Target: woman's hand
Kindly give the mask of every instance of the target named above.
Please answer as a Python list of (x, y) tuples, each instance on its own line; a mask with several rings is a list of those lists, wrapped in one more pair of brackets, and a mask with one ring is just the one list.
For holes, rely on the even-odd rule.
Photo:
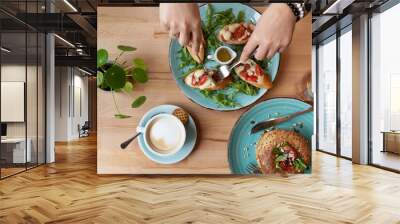
[(201, 22), (198, 5), (194, 3), (160, 3), (160, 21), (164, 28), (169, 31), (170, 37), (179, 39), (179, 43), (184, 47), (191, 46), (193, 50), (197, 53), (200, 45), (203, 40), (203, 36), (201, 26)]
[(258, 60), (262, 60), (266, 58), (271, 59), (276, 52), (281, 52), (285, 50), (291, 41), (294, 28), (296, 22), (296, 18), (288, 5), (279, 3), (272, 3), (263, 14), (257, 23), (256, 27), (247, 43), (244, 48), (240, 59), (242, 62), (246, 61), (256, 49), (255, 58)]

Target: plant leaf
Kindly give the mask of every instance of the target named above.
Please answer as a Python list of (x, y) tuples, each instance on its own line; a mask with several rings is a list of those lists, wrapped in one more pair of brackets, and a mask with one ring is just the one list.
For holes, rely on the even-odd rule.
[(132, 92), (133, 88), (133, 84), (131, 82), (127, 81), (125, 84), (124, 88), (123, 86), (124, 91), (129, 93)]
[(132, 102), (131, 107), (133, 108), (137, 108), (141, 106), (146, 100), (146, 96), (140, 96)]
[(126, 52), (131, 51), (135, 51), (136, 49), (137, 48), (125, 45), (119, 45), (117, 46), (119, 50)]
[(107, 50), (103, 49), (99, 49), (97, 52), (97, 66), (98, 68), (102, 66), (108, 62), (108, 54)]
[(115, 114), (114, 117), (120, 119), (124, 119), (132, 117), (131, 116), (123, 114)]
[(104, 75), (104, 79), (107, 84), (111, 89), (116, 90), (123, 88), (125, 86), (126, 80), (125, 75), (126, 77), (126, 73), (124, 69), (118, 65), (114, 64), (108, 69), (107, 70)]
[(144, 61), (143, 59), (139, 58), (135, 58), (133, 61), (133, 63), (136, 68), (140, 68), (144, 70), (147, 70), (147, 66)]
[(98, 72), (97, 75), (97, 85), (98, 87), (101, 86), (102, 82), (103, 84), (104, 78), (104, 74), (100, 72)]
[(134, 68), (132, 72), (132, 75), (133, 79), (140, 83), (146, 83), (148, 80), (148, 76), (146, 71), (140, 68)]

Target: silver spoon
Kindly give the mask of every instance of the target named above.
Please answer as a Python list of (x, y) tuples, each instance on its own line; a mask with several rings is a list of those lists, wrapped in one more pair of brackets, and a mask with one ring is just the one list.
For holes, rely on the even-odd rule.
[[(219, 80), (222, 80), (228, 77), (233, 69), (240, 64), (241, 64), (240, 57), (239, 55), (239, 58), (230, 66), (226, 65), (222, 65), (219, 67), (220, 77), (221, 79)], [(257, 49), (250, 54), (249, 58), (254, 57), (254, 56), (256, 53)]]
[(121, 143), (120, 147), (122, 148), (120, 149), (125, 149), (132, 141), (140, 135), (143, 133), (140, 132), (138, 133), (132, 137), (122, 143)]
[(232, 70), (233, 69), (238, 65), (242, 63), (240, 62), (242, 61), (238, 60), (236, 61), (231, 65), (230, 66), (226, 65), (221, 65), (219, 68), (219, 70), (221, 78), (220, 80), (222, 80), (228, 77), (230, 74)]
[[(130, 138), (120, 144), (120, 148), (123, 149), (124, 149), (136, 138), (141, 134), (143, 133), (139, 132), (137, 134)], [(161, 113), (156, 113), (158, 114), (153, 115), (150, 119), (155, 116)]]

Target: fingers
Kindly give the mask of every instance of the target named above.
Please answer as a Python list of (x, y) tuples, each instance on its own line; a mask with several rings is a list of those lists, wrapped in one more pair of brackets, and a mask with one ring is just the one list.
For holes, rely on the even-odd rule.
[(279, 46), (271, 46), (273, 47), (269, 48), (267, 55), (266, 53), (266, 58), (269, 59), (271, 59), (276, 53), (279, 49)]
[(186, 27), (185, 27), (181, 29), (179, 33), (179, 43), (183, 46), (187, 46), (189, 44), (190, 36), (190, 31), (189, 33)]
[(192, 32), (192, 41), (191, 39), (192, 47), (193, 51), (197, 53), (199, 51), (200, 45), (202, 41), (201, 29), (200, 31), (198, 30), (196, 30)]
[(171, 30), (170, 29), (170, 28), (169, 24), (163, 21), (160, 22), (162, 28), (167, 31)]
[(179, 43), (183, 46), (187, 46), (189, 42), (190, 38), (190, 31), (187, 31), (187, 29), (188, 28), (179, 26), (178, 24), (172, 23), (173, 24), (165, 25), (165, 27), (169, 29), (169, 37), (175, 39), (179, 39)]
[(258, 45), (257, 41), (253, 40), (255, 39), (250, 38), (248, 42), (246, 44), (242, 52), (240, 59), (241, 62), (246, 62), (249, 58), (250, 56), (254, 51)]
[(271, 59), (277, 52), (281, 53), (286, 49), (287, 45), (285, 44), (269, 44), (267, 41), (266, 43), (259, 46), (255, 54), (255, 58), (258, 60)]
[(257, 60), (263, 60), (266, 56), (268, 52), (268, 50), (269, 50), (267, 45), (261, 45), (256, 49), (258, 50), (254, 53), (256, 54), (254, 55)]
[(179, 38), (179, 31), (177, 34), (175, 31), (171, 30), (169, 32), (169, 37), (172, 38)]
[(177, 26), (176, 25), (172, 25), (170, 26), (169, 27), (169, 34), (170, 38), (178, 38), (179, 36), (179, 31)]

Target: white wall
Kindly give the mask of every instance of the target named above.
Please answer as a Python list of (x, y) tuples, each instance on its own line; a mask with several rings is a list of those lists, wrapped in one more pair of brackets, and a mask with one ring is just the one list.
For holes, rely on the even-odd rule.
[[(86, 76), (82, 76), (81, 77), (82, 73), (76, 74), (75, 72), (74, 79), (74, 90), (73, 94), (76, 94), (73, 96), (75, 103), (74, 101), (75, 104), (72, 115), (73, 115), (71, 122), (71, 126), (73, 127), (71, 131), (71, 136), (72, 134), (73, 138), (78, 138), (79, 133), (77, 128), (78, 124), (83, 125), (85, 121), (88, 121), (88, 79)], [(80, 91), (80, 93), (77, 92)]]
[[(6, 122), (7, 126), (7, 138), (25, 138), (25, 134), (29, 140), (32, 153), (32, 161), (35, 162), (37, 157), (40, 163), (44, 163), (44, 152), (45, 148), (44, 133), (45, 135), (44, 126), (45, 124), (43, 111), (44, 109), (44, 98), (43, 79), (44, 75), (41, 71), (41, 67), (32, 66), (23, 64), (3, 64), (1, 67), (1, 82), (24, 82), (26, 86), (26, 108), (25, 103), (21, 109), (23, 114), (26, 112), (26, 121), (18, 122)], [(9, 107), (1, 107), (2, 112), (14, 113), (6, 110), (13, 110)], [(22, 90), (21, 94), (24, 94), (24, 90)], [(36, 156), (38, 152), (40, 156)]]
[[(11, 64), (1, 65), (1, 81), (11, 81), (26, 82), (25, 78), (26, 74), (26, 68), (28, 73), (29, 74), (36, 73), (36, 67), (30, 66), (25, 67), (25, 65)], [(25, 122), (7, 122), (7, 137), (25, 137)], [(28, 92), (27, 95), (28, 99), (26, 100), (29, 102), (33, 101), (32, 98), (35, 97), (36, 99), (36, 88), (33, 93)], [(34, 113), (35, 119), (28, 114), (28, 122), (35, 120), (36, 124), (36, 115)], [(1, 110), (7, 110), (7, 108), (1, 108)], [(29, 132), (27, 137), (31, 137), (29, 134)], [(27, 125), (30, 127), (33, 125)], [(33, 84), (36, 85), (36, 82)]]
[(69, 69), (68, 67), (56, 67), (55, 70), (55, 114), (54, 112), (55, 118), (55, 141), (67, 141), (68, 139), (69, 126), (68, 122), (69, 112), (69, 103), (68, 105), (69, 97), (69, 86), (70, 82)]
[(67, 67), (56, 67), (55, 75), (56, 80), (55, 84), (56, 88), (55, 93), (55, 141), (68, 141), (76, 139), (79, 137), (78, 128), (78, 124), (83, 125), (88, 119), (88, 78), (81, 72), (75, 68)]

